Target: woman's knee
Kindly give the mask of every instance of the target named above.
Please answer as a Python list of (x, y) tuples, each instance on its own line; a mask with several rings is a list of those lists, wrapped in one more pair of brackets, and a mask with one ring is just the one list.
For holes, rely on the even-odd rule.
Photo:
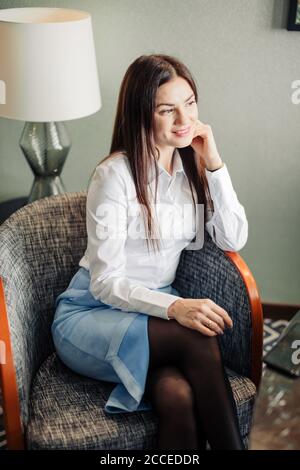
[(149, 369), (155, 369), (169, 365), (173, 365), (176, 364), (178, 357), (179, 349), (177, 337), (177, 325), (180, 326), (175, 320), (169, 321), (156, 317), (150, 317), (148, 321), (148, 328), (149, 350), (150, 355), (149, 362)]
[(187, 368), (192, 369), (197, 369), (199, 373), (203, 373), (207, 375), (214, 371), (219, 370), (222, 365), (222, 356), (218, 341), (217, 341), (216, 337), (205, 336), (205, 338), (202, 337), (199, 341), (193, 344), (187, 342), (183, 349), (182, 353), (180, 357), (179, 364), (180, 368), (185, 371)]
[(166, 415), (170, 417), (187, 414), (193, 410), (194, 404), (194, 396), (192, 388), (190, 384), (176, 367), (168, 366), (167, 367), (163, 367), (150, 372), (147, 381), (147, 390), (154, 407), (159, 414)]
[(175, 320), (168, 321), (155, 317), (150, 317), (148, 324), (150, 359), (149, 367), (154, 369), (165, 366), (170, 364), (176, 367), (188, 364), (195, 364), (198, 368), (201, 364), (209, 366), (219, 365), (221, 360), (219, 345), (217, 337), (213, 337), (207, 336), (194, 329), (183, 326)]

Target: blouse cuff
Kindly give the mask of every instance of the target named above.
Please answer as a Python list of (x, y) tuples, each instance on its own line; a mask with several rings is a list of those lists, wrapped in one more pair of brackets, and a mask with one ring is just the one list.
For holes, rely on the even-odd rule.
[(171, 320), (170, 319), (167, 314), (168, 307), (176, 300), (183, 298), (172, 294), (151, 290), (142, 286), (137, 286), (139, 287), (134, 288), (130, 296), (130, 304), (138, 311), (145, 313), (149, 315), (163, 318), (167, 320)]
[(232, 183), (226, 164), (223, 161), (223, 166), (219, 169), (213, 172), (211, 172), (206, 169), (205, 170), (206, 175), (212, 200), (215, 208), (218, 208), (226, 206), (228, 207), (232, 206), (232, 202), (236, 200), (237, 197), (234, 189)]

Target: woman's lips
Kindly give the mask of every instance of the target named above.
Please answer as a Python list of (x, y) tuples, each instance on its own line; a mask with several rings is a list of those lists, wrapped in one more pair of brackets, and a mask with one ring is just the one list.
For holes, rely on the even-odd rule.
[(174, 132), (176, 136), (181, 137), (188, 135), (190, 131), (191, 127), (187, 128), (186, 130)]

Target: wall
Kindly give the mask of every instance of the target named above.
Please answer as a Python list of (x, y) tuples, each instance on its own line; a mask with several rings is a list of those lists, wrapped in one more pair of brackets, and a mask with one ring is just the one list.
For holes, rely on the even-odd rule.
[[(300, 78), (300, 32), (286, 31), (288, 1), (282, 0), (164, 0), (6, 1), (0, 1), (0, 8), (31, 6), (50, 6), (83, 9), (92, 14), (103, 105), (102, 109), (94, 115), (67, 123), (72, 145), (62, 176), (68, 191), (84, 190), (94, 166), (108, 153), (120, 82), (129, 64), (141, 54), (165, 53), (177, 56), (190, 68), (198, 84), (199, 96), (199, 118), (212, 126), (219, 151), (228, 168), (239, 199), (245, 208), (249, 223), (249, 239), (241, 254), (255, 275), (263, 301), (300, 303), (300, 263), (299, 244), (300, 222), (299, 194), (300, 156), (300, 105), (292, 104), (292, 82)], [(32, 174), (18, 145), (24, 122), (0, 118), (0, 201), (28, 194), (32, 183)]]

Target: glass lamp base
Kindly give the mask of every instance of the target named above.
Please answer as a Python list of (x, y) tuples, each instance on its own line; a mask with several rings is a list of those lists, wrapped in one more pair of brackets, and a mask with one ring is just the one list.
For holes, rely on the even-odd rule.
[(47, 122), (43, 123), (37, 122), (27, 122), (24, 127), (19, 144), (33, 172), (35, 177), (28, 200), (28, 203), (41, 198), (59, 194), (66, 192), (65, 187), (60, 177), (61, 172), (69, 151), (71, 144), (66, 128), (63, 122)]
[(35, 176), (35, 178), (29, 195), (28, 202), (29, 203), (41, 198), (64, 193), (66, 192), (66, 189), (61, 178), (59, 176), (51, 177), (43, 176), (41, 177)]

